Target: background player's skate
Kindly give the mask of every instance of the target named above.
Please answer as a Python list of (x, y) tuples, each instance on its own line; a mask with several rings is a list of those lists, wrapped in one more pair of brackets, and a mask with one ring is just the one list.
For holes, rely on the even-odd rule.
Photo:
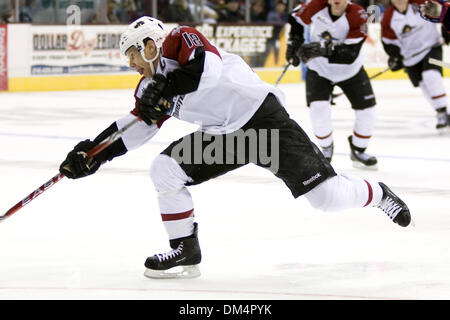
[(436, 110), (437, 114), (436, 115), (437, 119), (436, 128), (440, 133), (445, 133), (448, 131), (450, 124), (450, 115), (446, 112), (448, 112), (446, 107), (443, 107)]
[(352, 163), (355, 168), (360, 168), (373, 170), (377, 170), (378, 168), (377, 164), (378, 162), (377, 158), (374, 156), (365, 152), (367, 148), (364, 148), (358, 147), (353, 144), (353, 140), (351, 135), (350, 137), (349, 135), (348, 140), (350, 148), (350, 156)]

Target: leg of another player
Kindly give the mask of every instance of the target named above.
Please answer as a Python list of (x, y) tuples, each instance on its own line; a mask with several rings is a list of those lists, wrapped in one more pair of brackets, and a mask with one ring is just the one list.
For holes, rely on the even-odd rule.
[(305, 84), (306, 82), (306, 92), (307, 104), (310, 108), (310, 116), (313, 132), (316, 137), (322, 152), (327, 160), (330, 162), (332, 158), (334, 149), (333, 138), (333, 131), (331, 115), (331, 98), (333, 87), (332, 82), (328, 79), (321, 77), (318, 73), (313, 70), (308, 69), (306, 75)]
[(312, 125), (313, 132), (317, 140), (318, 144), (321, 148), (322, 152), (327, 160), (331, 162), (333, 154), (334, 145), (333, 140), (333, 130), (331, 114), (331, 105), (329, 101), (313, 101), (310, 105), (310, 117)]
[(441, 73), (437, 70), (433, 69), (429, 69), (422, 72), (422, 81), (419, 82), (419, 86), (421, 89), (425, 97), (432, 107), (436, 112), (437, 119), (436, 128), (441, 132), (447, 128), (450, 124), (449, 120), (450, 116), (450, 108), (448, 108), (448, 100), (442, 78)]
[(355, 109), (355, 120), (352, 135), (348, 137), (348, 139), (351, 151), (351, 159), (355, 167), (376, 170), (377, 168), (377, 158), (374, 156), (365, 152), (368, 146), (373, 133), (376, 119), (376, 110), (374, 105), (373, 107), (362, 109)]
[(354, 167), (359, 168), (377, 170), (377, 160), (375, 156), (365, 153), (372, 136), (376, 118), (376, 101), (370, 80), (364, 68), (361, 68), (357, 74), (351, 78), (337, 84), (343, 91), (350, 102), (352, 108), (355, 112), (355, 118), (353, 132), (348, 138), (351, 154), (350, 158)]

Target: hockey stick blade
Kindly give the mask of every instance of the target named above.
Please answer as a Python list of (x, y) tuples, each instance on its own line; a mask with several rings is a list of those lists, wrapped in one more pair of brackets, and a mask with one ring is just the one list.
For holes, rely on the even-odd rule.
[(450, 63), (447, 63), (437, 59), (433, 58), (429, 58), (428, 62), (431, 64), (446, 68), (450, 68)]
[(20, 201), (6, 212), (3, 216), (0, 216), (0, 222), (2, 222), (7, 218), (26, 205), (52, 186), (63, 178), (64, 176), (63, 174), (59, 173), (31, 193), (26, 197)]
[[(45, 191), (65, 177), (65, 175), (60, 172), (45, 183), (31, 193), (26, 197), (17, 203), (7, 211), (4, 215), (0, 216), (0, 223), (9, 217), (29, 203)], [(88, 151), (88, 157), (91, 157), (97, 154), (109, 146), (121, 137), (123, 133), (139, 121), (139, 118), (136, 117), (121, 129), (115, 132), (106, 138), (95, 147)]]

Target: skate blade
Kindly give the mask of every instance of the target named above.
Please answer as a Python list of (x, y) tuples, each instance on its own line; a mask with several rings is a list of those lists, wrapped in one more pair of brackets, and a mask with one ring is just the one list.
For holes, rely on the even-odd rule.
[(436, 129), (438, 133), (438, 135), (446, 135), (450, 133), (450, 127), (447, 126), (447, 127), (438, 128)]
[(146, 268), (144, 275), (149, 278), (156, 279), (186, 279), (199, 277), (201, 274), (198, 265), (191, 265), (187, 266), (177, 266), (167, 270), (154, 270)]
[(367, 170), (376, 171), (378, 170), (378, 166), (376, 164), (371, 166), (367, 166), (358, 161), (353, 161), (352, 159), (352, 164), (354, 168)]

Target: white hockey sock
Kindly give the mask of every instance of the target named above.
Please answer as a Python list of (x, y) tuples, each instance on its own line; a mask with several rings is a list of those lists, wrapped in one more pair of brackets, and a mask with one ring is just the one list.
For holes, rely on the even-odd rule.
[(361, 110), (355, 110), (355, 119), (352, 138), (352, 142), (356, 147), (363, 148), (367, 148), (373, 133), (376, 119), (376, 111), (375, 107), (372, 107)]
[(425, 97), (432, 107), (433, 109), (437, 109), (448, 106), (448, 100), (443, 82), (442, 77), (439, 71), (435, 70), (425, 70), (422, 74), (422, 80), (419, 85)]
[(319, 147), (326, 147), (330, 145), (333, 141), (333, 131), (331, 115), (331, 106), (329, 101), (315, 101), (310, 104), (310, 120), (311, 118), (313, 132), (317, 139)]
[(174, 159), (166, 155), (160, 154), (154, 160), (151, 167), (150, 174), (153, 182), (158, 193), (158, 201), (162, 219), (170, 240), (188, 236), (192, 234), (194, 230), (193, 222), (194, 222), (194, 209), (192, 198), (189, 192), (185, 186), (185, 183), (191, 180)]
[(305, 194), (305, 196), (313, 207), (326, 212), (330, 212), (353, 208), (358, 208), (377, 205), (380, 202), (383, 194), (383, 192), (380, 186), (377, 182), (372, 182), (368, 180), (359, 178), (348, 174), (338, 174), (338, 175), (328, 179), (316, 187), (312, 190)]
[(432, 105), (432, 101), (427, 89), (425, 82), (423, 80), (419, 82), (419, 86), (425, 98), (430, 105), (431, 107)]

